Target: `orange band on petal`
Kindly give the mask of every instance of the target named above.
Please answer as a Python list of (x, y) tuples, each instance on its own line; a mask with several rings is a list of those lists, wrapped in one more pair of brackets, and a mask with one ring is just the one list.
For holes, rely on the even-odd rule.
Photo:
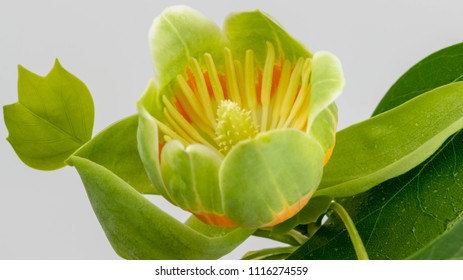
[(323, 164), (323, 166), (325, 166), (329, 160), (333, 152), (334, 148), (334, 146), (329, 149), (328, 150), (325, 154)]
[(274, 220), (271, 222), (263, 226), (264, 227), (271, 227), (276, 225), (292, 217), (298, 213), (309, 201), (312, 195), (313, 195), (313, 191), (307, 195), (303, 197), (298, 201), (292, 205), (287, 207), (281, 212), (276, 215)]
[(194, 216), (204, 223), (209, 225), (225, 227), (236, 227), (237, 225), (232, 222), (226, 215), (222, 214), (223, 215), (211, 213), (193, 213)]

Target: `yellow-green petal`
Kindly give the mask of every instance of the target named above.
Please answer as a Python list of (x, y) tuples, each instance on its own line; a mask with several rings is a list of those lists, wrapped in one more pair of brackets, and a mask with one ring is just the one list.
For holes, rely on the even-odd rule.
[(223, 214), (223, 209), (221, 201), (221, 195), (219, 187), (218, 174), (222, 158), (221, 156), (212, 150), (200, 144), (193, 144), (185, 148), (179, 141), (173, 140), (165, 145), (162, 151), (161, 158), (161, 169), (163, 178), (170, 196), (177, 206), (194, 213), (206, 213)]
[(337, 107), (335, 103), (331, 103), (328, 107), (323, 110), (315, 119), (309, 132), (309, 135), (312, 135), (319, 143), (322, 147), (325, 153), (324, 164), (326, 164), (330, 158), (332, 152), (335, 147), (336, 137), (337, 122), (338, 118), (337, 113)]
[[(246, 228), (257, 228), (270, 225), (275, 222), (289, 218), (293, 215), (305, 205), (310, 196), (317, 188), (321, 178), (324, 153), (322, 148), (316, 140), (303, 132), (293, 129), (281, 129), (259, 134), (255, 139), (244, 141), (233, 148), (225, 158), (222, 164), (219, 177), (225, 212), (232, 221)], [(294, 206), (295, 213), (290, 213)], [(282, 218), (283, 213), (288, 217)]]
[(166, 199), (170, 200), (169, 196), (163, 181), (160, 169), (159, 156), (160, 152), (159, 150), (158, 127), (155, 120), (144, 107), (140, 102), (138, 107), (139, 113), (139, 122), (137, 132), (138, 151), (145, 170), (154, 187), (156, 188), (157, 192), (164, 196)]
[(202, 61), (203, 54), (207, 52), (211, 54), (215, 59), (221, 59), (224, 47), (228, 44), (225, 36), (218, 26), (210, 19), (192, 8), (185, 6), (173, 6), (163, 11), (161, 15), (156, 18), (153, 23), (149, 33), (149, 41), (154, 68), (157, 74), (159, 86), (161, 88), (168, 84), (180, 74), (184, 74), (190, 58), (194, 57)]
[(274, 20), (257, 9), (256, 11), (244, 12), (232, 14), (227, 18), (224, 24), (224, 30), (231, 43), (234, 56), (242, 61), (244, 61), (246, 51), (249, 49), (253, 50), (259, 63), (264, 63), (266, 55), (267, 42), (270, 42), (276, 49), (278, 59), (284, 58), (291, 61), (295, 61), (300, 57), (311, 57), (310, 52), (299, 42), (290, 35)]
[(309, 120), (308, 131), (310, 131), (312, 125), (317, 116), (331, 104), (332, 104), (337, 97), (341, 94), (345, 82), (341, 65), (338, 59), (331, 53), (323, 51), (324, 52), (318, 52), (314, 54), (312, 65), (311, 86), (312, 87), (311, 100), (309, 114)]

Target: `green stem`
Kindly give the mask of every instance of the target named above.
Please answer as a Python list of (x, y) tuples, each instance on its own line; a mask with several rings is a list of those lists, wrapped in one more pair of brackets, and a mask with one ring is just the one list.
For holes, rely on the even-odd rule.
[(290, 246), (292, 247), (284, 247), (272, 248), (264, 249), (256, 251), (252, 251), (245, 254), (242, 258), (242, 260), (282, 260), (284, 259), (294, 252), (298, 247)]
[(369, 259), (366, 251), (362, 241), (354, 224), (351, 218), (347, 212), (342, 205), (333, 201), (331, 205), (330, 204), (330, 209), (334, 210), (341, 219), (345, 225), (351, 240), (358, 259), (361, 260), (367, 260)]
[(253, 235), (270, 239), (285, 243), (294, 246), (299, 246), (305, 243), (308, 239), (308, 237), (297, 231), (293, 229), (285, 233), (279, 234), (274, 234), (269, 230), (258, 229)]

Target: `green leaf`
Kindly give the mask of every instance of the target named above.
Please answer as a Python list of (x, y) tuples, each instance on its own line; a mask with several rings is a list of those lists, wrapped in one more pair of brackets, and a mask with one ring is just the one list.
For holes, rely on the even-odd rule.
[(455, 45), (445, 48), (425, 58), (410, 69), (392, 86), (376, 108), (374, 115), (384, 112), (401, 104), (423, 93), (438, 87), (457, 81), (463, 81), (463, 42)]
[(216, 259), (226, 254), (232, 250), (248, 237), (253, 232), (237, 228), (229, 229), (219, 236), (217, 230), (208, 230), (209, 226), (203, 226), (201, 231), (214, 233), (212, 237), (197, 231), (190, 227), (181, 223), (164, 212), (150, 202), (124, 181), (105, 168), (87, 159), (71, 156), (70, 163), (76, 167), (84, 184), (89, 198), (97, 217), (114, 249), (121, 257), (129, 259)]
[(227, 155), (222, 164), (219, 177), (225, 212), (228, 217), (237, 224), (247, 228), (256, 228), (266, 226), (278, 220), (282, 221), (290, 217), (290, 213), (295, 214), (300, 208), (292, 209), (293, 205), (303, 207), (305, 203), (301, 205), (297, 205), (303, 198), (307, 199), (309, 195), (315, 191), (321, 177), (323, 158), (324, 154), (319, 144), (311, 137), (299, 131), (292, 129), (282, 129), (259, 134), (255, 139), (244, 141), (236, 145)]
[(101, 132), (78, 150), (74, 155), (90, 160), (106, 168), (125, 181), (139, 192), (147, 194), (156, 194), (158, 193), (147, 176), (143, 165), (140, 158), (137, 146), (137, 139), (138, 115), (134, 115), (120, 121), (110, 126)]
[(357, 124), (337, 133), (337, 144), (331, 159), (324, 169), (324, 176), (316, 195), (325, 195), (333, 197), (342, 197), (354, 195), (367, 190), (389, 179), (405, 173), (423, 161), (434, 153), (448, 137), (463, 128), (463, 82), (456, 82), (430, 91), (382, 114)]
[(168, 8), (159, 16), (154, 21), (150, 30), (149, 37), (150, 47), (155, 70), (158, 76), (159, 87), (162, 88), (168, 84), (180, 74), (183, 75), (190, 58), (198, 58), (202, 60), (203, 54), (207, 52), (211, 54), (214, 59), (222, 60), (224, 47), (228, 45), (227, 40), (220, 28), (211, 20), (197, 11), (186, 6), (174, 6)]
[(257, 251), (252, 251), (245, 254), (242, 258), (242, 260), (280, 260), (284, 259), (294, 252), (297, 247), (291, 247), (284, 247), (272, 248), (264, 249)]
[(64, 161), (76, 150), (91, 138), (94, 119), (94, 105), (89, 91), (83, 82), (65, 70), (56, 59), (53, 69), (44, 77), (36, 75), (19, 65), (18, 70), (18, 102), (4, 107), (4, 119), (9, 133), (8, 140), (21, 160), (30, 167), (43, 170), (53, 170), (65, 166)]
[[(418, 166), (403, 175), (387, 181), (364, 193), (341, 200), (354, 221), (371, 258), (390, 259), (463, 259), (462, 244), (463, 226), (463, 190), (460, 185), (463, 178), (463, 132), (449, 138), (434, 155)], [(460, 80), (463, 74), (463, 44), (459, 44), (432, 54), (417, 64), (401, 77), (385, 96), (375, 112), (375, 114), (388, 110), (422, 93), (445, 84)], [(319, 230), (316, 235), (291, 256), (292, 259), (304, 258), (311, 259), (343, 259), (354, 258), (355, 254), (349, 240), (344, 226), (335, 215), (330, 217), (328, 223)], [(429, 114), (440, 101), (437, 101), (428, 111)]]
[(231, 43), (235, 58), (244, 61), (246, 50), (252, 49), (258, 62), (263, 64), (265, 61), (267, 47), (265, 43), (270, 42), (277, 49), (278, 59), (286, 59), (290, 61), (295, 61), (300, 57), (311, 57), (310, 52), (299, 42), (288, 34), (281, 26), (268, 16), (257, 10), (255, 11), (232, 14), (227, 18), (224, 24), (224, 30)]
[(463, 219), (459, 219), (446, 230), (445, 234), (442, 234), (431, 242), (424, 248), (409, 257), (409, 259), (426, 259), (430, 260), (435, 259), (463, 259)]
[[(367, 251), (371, 259), (454, 259), (463, 258), (462, 242), (463, 230), (463, 189), (461, 185), (463, 181), (463, 133), (459, 133), (446, 142), (438, 152), (432, 157), (406, 174), (385, 182), (367, 192), (338, 201), (344, 206), (351, 216), (365, 245)], [(289, 258), (294, 259), (355, 259), (355, 253), (343, 224), (334, 214), (325, 225), (305, 244)]]

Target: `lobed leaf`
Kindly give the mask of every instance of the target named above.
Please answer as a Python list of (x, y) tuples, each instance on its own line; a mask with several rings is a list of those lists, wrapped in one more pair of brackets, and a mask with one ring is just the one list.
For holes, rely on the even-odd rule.
[(56, 59), (53, 69), (44, 77), (38, 76), (19, 65), (18, 70), (18, 102), (4, 107), (4, 119), (9, 133), (8, 140), (21, 160), (30, 167), (43, 170), (53, 170), (65, 166), (64, 161), (76, 150), (91, 138), (94, 119), (94, 105), (89, 91), (84, 83), (64, 69)]

